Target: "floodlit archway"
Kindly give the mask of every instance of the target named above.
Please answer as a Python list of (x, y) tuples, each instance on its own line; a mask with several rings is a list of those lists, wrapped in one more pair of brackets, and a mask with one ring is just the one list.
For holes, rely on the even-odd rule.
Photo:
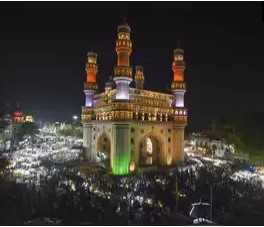
[(150, 135), (151, 136), (145, 136), (141, 141), (139, 145), (139, 160), (140, 166), (151, 166), (160, 165), (161, 163), (161, 159), (162, 145), (160, 141), (155, 137)]
[(98, 137), (97, 142), (97, 160), (101, 163), (107, 168), (110, 168), (110, 164), (111, 148), (111, 143), (110, 138), (106, 135), (108, 134), (104, 133)]

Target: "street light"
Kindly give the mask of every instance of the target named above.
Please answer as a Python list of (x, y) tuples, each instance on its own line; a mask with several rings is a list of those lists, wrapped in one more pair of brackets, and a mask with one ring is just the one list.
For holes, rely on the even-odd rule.
[(79, 117), (77, 116), (79, 115), (73, 115), (72, 118), (72, 123), (75, 125), (77, 125)]

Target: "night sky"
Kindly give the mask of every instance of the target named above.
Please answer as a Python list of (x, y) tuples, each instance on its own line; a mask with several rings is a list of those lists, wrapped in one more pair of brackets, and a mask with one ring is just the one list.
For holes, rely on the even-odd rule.
[(168, 91), (172, 78), (171, 68), (173, 49), (177, 47), (178, 39), (185, 52), (185, 57), (187, 65), (186, 76), (187, 84), (186, 103), (190, 116), (189, 124), (193, 128), (202, 127), (212, 119), (232, 113), (239, 113), (247, 111), (264, 111), (264, 92), (263, 88), (264, 76), (264, 27), (261, 3), (230, 3), (226, 2), (218, 3), (178, 3), (174, 2), (160, 3), (146, 3), (134, 2), (120, 3), (100, 2), (96, 3), (82, 2), (77, 3), (47, 2), (29, 3), (1, 2), (0, 7), (0, 70), (1, 86), (0, 90), (1, 106), (12, 108), (18, 101), (25, 112), (31, 112), (39, 120), (69, 120), (73, 114), (80, 114), (81, 107), (84, 103), (83, 84), (85, 77), (85, 68), (86, 53), (91, 50), (98, 53), (99, 71), (98, 78), (101, 91), (106, 80), (112, 73), (116, 60), (114, 49), (117, 27), (125, 18), (132, 28), (133, 52), (131, 60), (133, 65), (139, 64), (144, 66), (146, 88), (161, 91)]

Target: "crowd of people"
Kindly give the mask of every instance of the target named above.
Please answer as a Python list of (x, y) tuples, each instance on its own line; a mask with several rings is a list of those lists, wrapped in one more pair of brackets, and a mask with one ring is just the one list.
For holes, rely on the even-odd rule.
[[(254, 178), (231, 177), (241, 169), (242, 163), (219, 161), (188, 156), (185, 163), (181, 166), (169, 169), (161, 169), (156, 171), (135, 173), (129, 176), (113, 176), (103, 169), (97, 169), (83, 173), (80, 169), (78, 163), (70, 164), (78, 159), (77, 151), (71, 153), (71, 148), (80, 146), (74, 138), (61, 138), (57, 136), (41, 133), (34, 143), (28, 141), (28, 145), (21, 143), (17, 151), (13, 153), (12, 160), (16, 160), (15, 164), (11, 162), (11, 170), (16, 180), (24, 179), (20, 181), (13, 181), (6, 179), (0, 182), (0, 211), (2, 215), (1, 224), (10, 225), (34, 224), (52, 225), (50, 224), (75, 225), (83, 224), (88, 225), (182, 225), (192, 224), (193, 220), (189, 215), (193, 203), (200, 201), (212, 203), (212, 221), (218, 224), (239, 225), (245, 224), (256, 225), (263, 224), (262, 216), (264, 193), (262, 182)], [(26, 174), (18, 174), (17, 169), (24, 169), (30, 171)], [(44, 150), (43, 154), (35, 151), (39, 149)], [(62, 152), (61, 156), (53, 155)]]
[(183, 225), (192, 223), (189, 213), (193, 202), (201, 201), (210, 202), (210, 187), (213, 187), (213, 221), (219, 224), (261, 224), (264, 198), (264, 191), (261, 185), (256, 182), (242, 181), (234, 181), (228, 176), (233, 170), (229, 168), (209, 165), (194, 171), (180, 171), (176, 169), (149, 173), (143, 173), (131, 176), (123, 177), (112, 176), (105, 173), (91, 174), (84, 177), (80, 174), (79, 169), (66, 167), (57, 168), (50, 178), (44, 177), (39, 187), (34, 184), (9, 184), (9, 190), (4, 191), (1, 186), (1, 211), (4, 215), (3, 224), (22, 224), (40, 217), (48, 217), (65, 225), (73, 224), (116, 225), (132, 225), (136, 224), (147, 225), (155, 224), (170, 225)]
[(23, 141), (19, 142), (19, 143), (14, 151), (2, 154), (4, 156), (10, 161), (9, 169), (13, 176), (17, 182), (33, 183), (39, 185), (42, 178), (46, 176), (51, 177), (56, 170), (57, 166), (53, 164), (63, 165), (73, 161), (78, 160), (81, 152), (81, 148), (82, 140), (71, 137), (66, 137), (58, 136), (55, 134), (40, 133), (33, 138), (29, 136), (25, 137)]

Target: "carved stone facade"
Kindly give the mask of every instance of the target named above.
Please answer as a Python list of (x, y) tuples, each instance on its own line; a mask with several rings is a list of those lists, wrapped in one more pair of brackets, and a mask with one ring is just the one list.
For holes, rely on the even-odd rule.
[[(91, 161), (96, 162), (98, 153), (103, 151), (108, 153), (110, 161), (111, 170), (116, 174), (125, 174), (130, 172), (130, 166), (133, 165), (137, 168), (141, 168), (149, 166), (167, 166), (174, 165), (179, 161), (183, 161), (184, 126), (175, 124), (174, 122), (150, 122), (122, 121), (124, 122), (116, 121), (103, 122), (101, 121), (95, 121), (90, 123), (84, 124), (84, 147), (86, 147), (85, 157)], [(154, 146), (153, 146), (151, 154), (148, 154), (149, 158), (149, 162), (143, 160), (145, 149), (144, 144), (148, 138)], [(106, 145), (110, 143), (110, 147)], [(103, 147), (105, 142), (106, 146)]]
[[(118, 175), (126, 174), (148, 166), (168, 166), (175, 165), (178, 161), (183, 161), (184, 155), (183, 151), (184, 141), (184, 129), (187, 123), (187, 111), (184, 105), (184, 97), (185, 89), (184, 74), (185, 64), (183, 60), (183, 49), (175, 49), (172, 67), (174, 74), (171, 94), (144, 90), (144, 75), (142, 66), (137, 66), (135, 76), (136, 88), (132, 88), (129, 84), (133, 79), (129, 58), (132, 51), (132, 44), (130, 38), (130, 27), (126, 24), (118, 26), (118, 38), (116, 44), (116, 51), (118, 56), (117, 65), (115, 69), (114, 83), (107, 82), (105, 91), (96, 95), (97, 54), (89, 52), (86, 68), (87, 76), (84, 92), (86, 96), (86, 104), (82, 109), (83, 134), (85, 154), (86, 159), (92, 162), (97, 162), (99, 154), (104, 154), (109, 164), (112, 173)], [(115, 82), (116, 88), (112, 86)]]

